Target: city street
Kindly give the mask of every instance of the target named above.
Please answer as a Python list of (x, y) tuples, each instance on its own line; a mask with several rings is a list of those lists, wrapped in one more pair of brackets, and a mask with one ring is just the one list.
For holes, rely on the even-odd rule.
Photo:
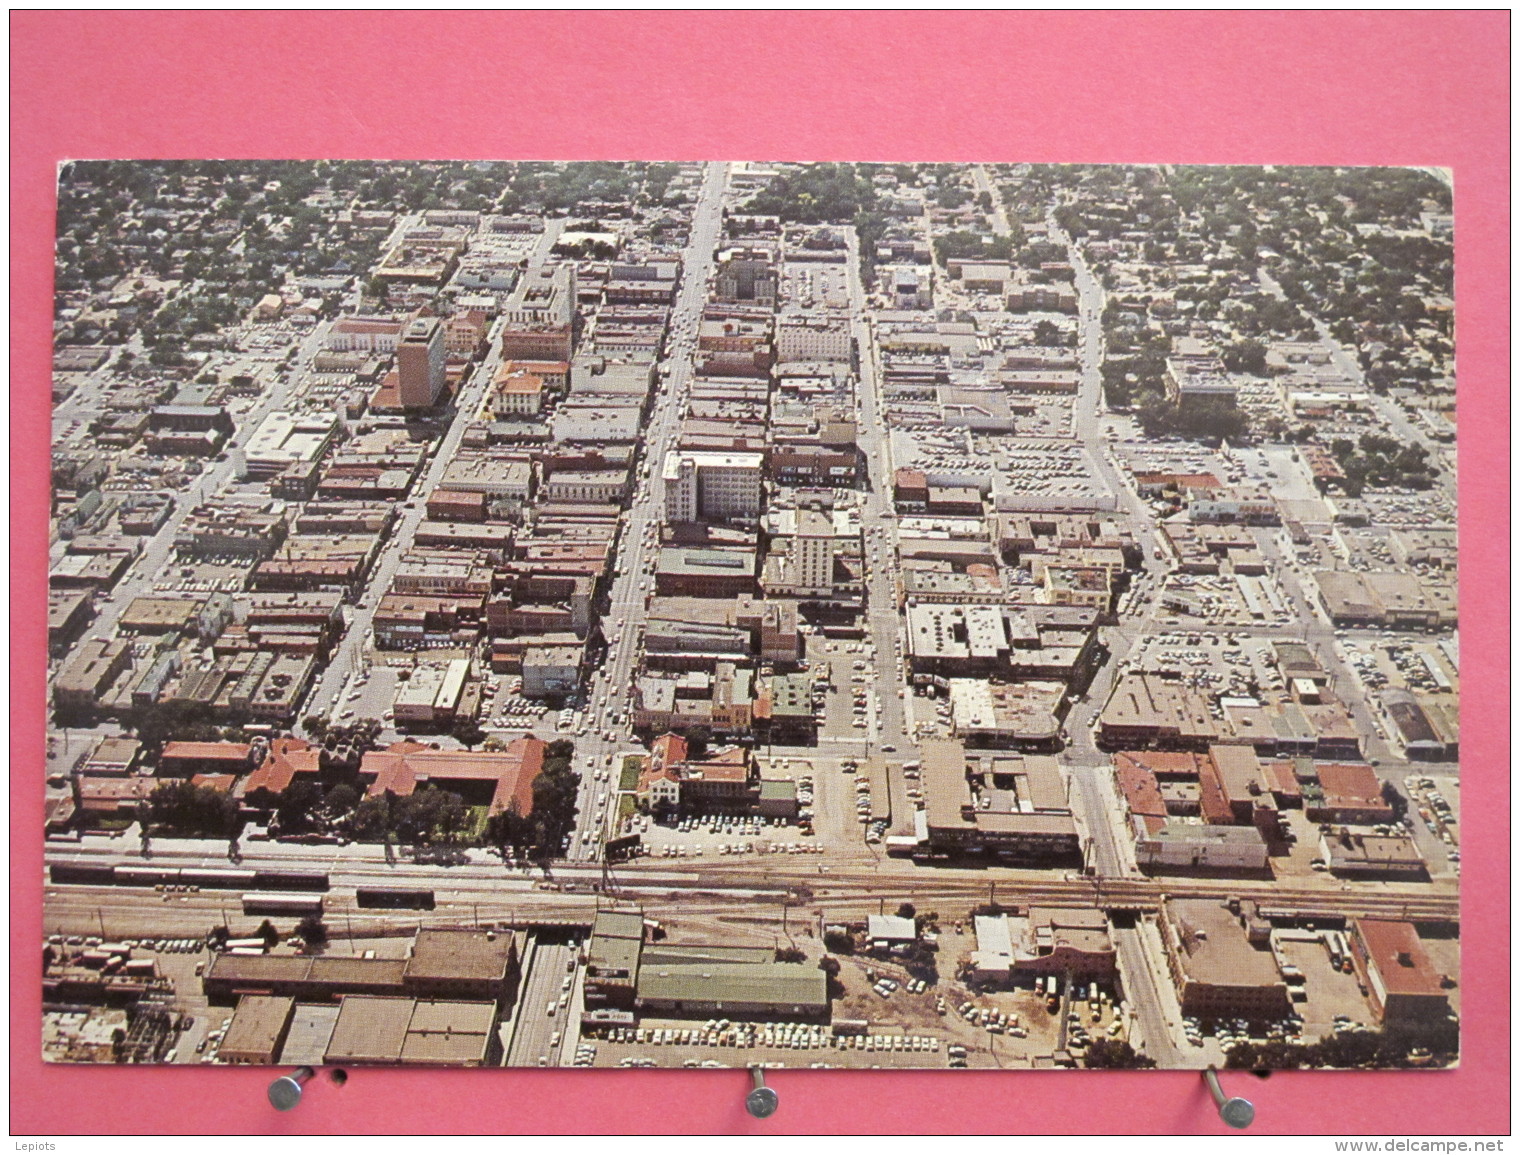
[[(577, 819), (569, 850), (571, 858), (590, 862), (601, 858), (600, 844), (614, 815), (618, 766), (613, 766), (612, 789), (595, 781), (591, 769), (604, 765), (611, 754), (637, 747), (633, 739), (629, 696), (642, 639), (642, 621), (651, 591), (653, 562), (659, 547), (646, 541), (647, 528), (663, 524), (661, 473), (665, 452), (674, 446), (682, 414), (682, 402), (694, 370), (691, 343), (678, 336), (660, 364), (666, 373), (656, 393), (641, 456), (643, 475), (637, 479), (631, 504), (624, 517), (609, 600), (602, 627), (608, 646), (600, 668), (596, 671), (575, 728), (581, 787)], [(727, 164), (714, 162), (706, 166), (702, 189), (693, 216), (689, 241), (684, 253), (681, 290), (671, 316), (670, 333), (693, 331), (707, 298), (707, 282), (719, 237)], [(607, 797), (606, 808), (597, 804), (598, 797)]]

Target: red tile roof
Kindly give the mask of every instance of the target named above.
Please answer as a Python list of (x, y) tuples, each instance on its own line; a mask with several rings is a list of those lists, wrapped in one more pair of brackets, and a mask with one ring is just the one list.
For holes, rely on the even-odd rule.
[(164, 746), (160, 760), (213, 760), (233, 762), (247, 761), (251, 748), (247, 743), (171, 741)]
[(198, 774), (191, 777), (190, 782), (192, 786), (212, 789), (221, 793), (227, 793), (231, 791), (237, 780), (236, 775), (230, 774)]
[(1325, 797), (1326, 806), (1332, 808), (1389, 808), (1382, 794), (1382, 785), (1371, 765), (1355, 763), (1320, 763), (1316, 769)]
[(276, 739), (271, 745), (262, 763), (245, 780), (243, 790), (245, 796), (259, 790), (265, 790), (277, 794), (285, 792), (296, 775), (317, 775), (320, 767), (320, 752), (303, 740), (289, 737)]
[(469, 781), (496, 780), (496, 788), (488, 811), (493, 815), (505, 810), (514, 800), (521, 815), (531, 814), (533, 800), (532, 785), (543, 766), (545, 743), (535, 738), (524, 737), (515, 740), (502, 752), (438, 750), (416, 742), (399, 742), (382, 751), (370, 751), (364, 755), (360, 770), (361, 777), (371, 779), (366, 793), (372, 798), (389, 791), (400, 796), (408, 795), (425, 782), (446, 789), (450, 781)]
[(1200, 810), (1205, 822), (1212, 825), (1232, 825), (1235, 820), (1233, 810), (1226, 796), (1224, 786), (1218, 770), (1211, 761), (1203, 761), (1200, 767), (1199, 782)]
[(675, 765), (686, 761), (688, 754), (688, 742), (682, 737), (674, 733), (667, 733), (655, 738), (651, 748), (650, 765), (657, 769)]

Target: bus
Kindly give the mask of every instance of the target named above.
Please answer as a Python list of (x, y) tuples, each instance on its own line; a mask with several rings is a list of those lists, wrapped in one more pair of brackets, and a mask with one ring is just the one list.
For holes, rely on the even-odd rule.
[(248, 915), (254, 914), (295, 916), (312, 915), (321, 915), (323, 911), (323, 897), (319, 894), (301, 894), (253, 892), (242, 895), (243, 914)]
[(355, 891), (356, 905), (362, 908), (432, 910), (435, 906), (435, 895), (432, 889), (393, 887), (360, 887)]

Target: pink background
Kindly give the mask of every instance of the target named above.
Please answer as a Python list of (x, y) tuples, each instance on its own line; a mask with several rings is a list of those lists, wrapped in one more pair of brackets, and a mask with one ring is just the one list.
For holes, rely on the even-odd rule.
[(38, 1059), (42, 716), (54, 166), (65, 158), (245, 157), (1125, 161), (1447, 165), (1455, 171), (1461, 455), (1465, 835), (1470, 848), (1464, 881), (1464, 1065), (1457, 1072), (1234, 1075), (1226, 1087), (1256, 1100), (1259, 1132), (1490, 1133), (1509, 1130), (1508, 595), (1508, 13), (955, 14), (944, 16), (861, 14), (144, 14), (12, 13), (12, 911), (11, 1124), (14, 1132), (638, 1131), (1209, 1132), (1223, 1130), (1195, 1073), (1047, 1074), (776, 1072), (783, 1109), (763, 1124), (744, 1114), (742, 1072), (355, 1072), (345, 1088), (315, 1084), (298, 1112), (278, 1116), (263, 1101), (268, 1070), (46, 1068)]

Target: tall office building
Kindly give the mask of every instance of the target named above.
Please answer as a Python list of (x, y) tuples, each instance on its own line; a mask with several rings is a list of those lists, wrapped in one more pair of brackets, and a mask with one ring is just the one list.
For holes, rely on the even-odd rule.
[(762, 454), (672, 451), (666, 457), (662, 473), (667, 521), (690, 522), (700, 519), (753, 521), (759, 517), (761, 505), (761, 477), (764, 460)]
[(437, 318), (418, 318), (407, 324), (397, 345), (398, 392), (401, 405), (408, 409), (426, 409), (436, 404), (445, 382), (446, 346), (444, 329)]
[(814, 595), (832, 593), (835, 544), (833, 522), (829, 515), (816, 510), (802, 509), (797, 511), (797, 531), (794, 545), (796, 584)]

